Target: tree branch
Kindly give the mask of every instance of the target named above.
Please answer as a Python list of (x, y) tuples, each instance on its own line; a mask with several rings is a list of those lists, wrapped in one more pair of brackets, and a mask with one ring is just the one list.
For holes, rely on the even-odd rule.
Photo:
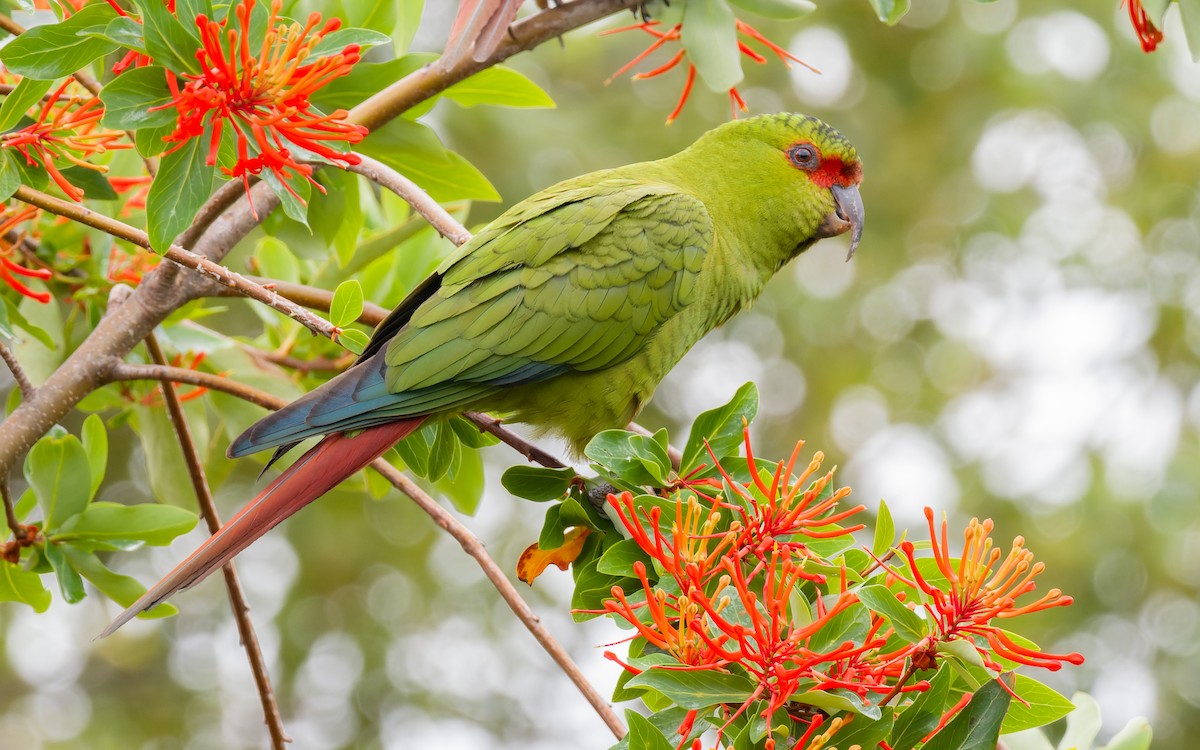
[(566, 468), (567, 464), (563, 462), (541, 448), (502, 426), (502, 420), (489, 415), (477, 412), (465, 412), (463, 416), (477, 426), (481, 431), (489, 433), (516, 450), (528, 460), (549, 468)]
[(117, 382), (151, 380), (192, 385), (230, 394), (269, 410), (281, 408), (283, 401), (274, 395), (231, 379), (207, 372), (161, 364), (132, 364), (118, 361), (113, 363), (107, 370), (106, 382)]
[(362, 154), (356, 154), (360, 160), (359, 164), (346, 166), (349, 171), (357, 173), (390, 190), (410, 205), (414, 210), (428, 221), (438, 233), (458, 246), (471, 239), (471, 233), (415, 183), (385, 164)]
[[(520, 595), (474, 534), (438, 504), (418, 486), (383, 459), (377, 459), (370, 466), (408, 496), (442, 528), (449, 533), (478, 564), (505, 601), (538, 642), (576, 685), (618, 739), (624, 736), (625, 728), (609, 704), (587, 680), (577, 666)], [(115, 364), (108, 369), (111, 380), (151, 379), (195, 384), (226, 392), (269, 409), (280, 409), (287, 403), (277, 396), (207, 373), (169, 366), (161, 362), (155, 365)], [(467, 414), (476, 424), (493, 418), (482, 415)], [(563, 465), (549, 456), (547, 465)]]
[(516, 616), (581, 692), (618, 740), (624, 737), (626, 729), (610, 704), (590, 683), (576, 664), (539, 619), (488, 553), (480, 540), (468, 529), (411, 480), (383, 459), (375, 459), (370, 466), (412, 500), (460, 544), (463, 550), (473, 558)]
[(35, 389), (20, 364), (15, 355), (7, 346), (3, 341), (0, 341), (0, 357), (8, 367), (22, 395), (23, 400), (27, 401), (33, 397)]
[(15, 539), (19, 542), (23, 541), (27, 538), (27, 533), (25, 528), (16, 517), (14, 504), (12, 500), (8, 483), (7, 478), (0, 480), (0, 499), (2, 499), (6, 522)]
[[(282, 750), (290, 740), (286, 735), (262, 651), (249, 615), (249, 606), (233, 563), (229, 562), (222, 567), (229, 600), (241, 641), (249, 663), (259, 695), (273, 750)], [(167, 410), (177, 435), (201, 513), (212, 535), (221, 528), (221, 522), (180, 401), (171, 382), (163, 379), (160, 384)], [(165, 356), (155, 336), (147, 336), (145, 342), (152, 358), (158, 367), (168, 367)]]
[[(332, 324), (274, 292), (252, 282), (246, 277), (173, 243), (164, 255), (167, 259), (211, 278), (218, 283), (266, 305), (299, 322), (314, 333), (333, 338), (337, 330)], [(51, 196), (23, 185), (17, 189), (13, 197), (24, 202), (107, 233), (151, 251), (150, 241), (146, 233), (122, 222), (99, 214), (85, 207)]]

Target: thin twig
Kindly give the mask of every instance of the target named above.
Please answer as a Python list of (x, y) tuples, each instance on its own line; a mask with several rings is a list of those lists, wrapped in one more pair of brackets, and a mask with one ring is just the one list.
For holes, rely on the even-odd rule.
[(25, 540), (27, 535), (26, 529), (19, 521), (16, 516), (14, 502), (13, 504), (7, 479), (0, 480), (0, 498), (2, 498), (5, 514), (6, 522), (13, 535), (16, 540), (21, 541)]
[(25, 28), (24, 27), (12, 20), (12, 18), (6, 14), (0, 14), (0, 29), (5, 31), (14, 36), (17, 36), (25, 32)]
[(117, 382), (151, 380), (193, 385), (230, 394), (249, 402), (270, 410), (281, 408), (284, 402), (274, 395), (232, 379), (212, 373), (167, 365), (151, 364), (133, 364), (122, 362), (116, 362), (107, 371), (107, 382)]
[[(281, 281), (250, 275), (248, 279), (270, 289), (279, 295), (299, 305), (312, 309), (328, 312), (332, 304), (333, 292), (328, 290), (302, 284)], [(370, 302), (365, 302), (358, 322), (373, 326), (378, 325), (390, 313), (387, 309)]]
[[(624, 726), (609, 704), (587, 680), (562, 647), (544, 626), (488, 553), (477, 537), (414, 483), (381, 458), (370, 465), (416, 503), (459, 543), (466, 552), (477, 561), (486, 576), (521, 621), (539, 643), (577, 686), (619, 740), (625, 734)], [(223, 391), (269, 409), (281, 409), (287, 402), (276, 396), (211, 374), (165, 365), (135, 365), (122, 363), (109, 368), (110, 377), (114, 380), (150, 379), (189, 383)], [(546, 465), (563, 465), (550, 456)], [(468, 414), (468, 418), (478, 417), (488, 421), (492, 418)]]
[(503, 442), (516, 450), (528, 460), (549, 468), (567, 468), (566, 464), (549, 453), (513, 432), (503, 427), (501, 419), (477, 412), (466, 412), (462, 415), (474, 424), (482, 431), (492, 434)]
[[(223, 568), (228, 597), (259, 695), (273, 750), (282, 750), (290, 740), (286, 735), (262, 651), (249, 615), (249, 606), (233, 564), (229, 561)], [(221, 524), (205, 474), (180, 401), (171, 382), (161, 379), (160, 384), (167, 409), (176, 433), (196, 496), (199, 508), (211, 535), (218, 532)], [(155, 336), (151, 334), (145, 340), (147, 348), (158, 367), (168, 367), (165, 356)]]
[[(191, 269), (274, 309), (304, 325), (315, 334), (333, 338), (338, 331), (332, 324), (266, 288), (252, 282), (240, 274), (173, 243), (163, 256), (178, 264)], [(66, 201), (22, 185), (17, 190), (13, 197), (26, 203), (94, 228), (149, 250), (152, 246), (146, 233), (127, 224), (95, 212), (83, 206)]]
[(177, 239), (175, 243), (183, 247), (192, 248), (199, 239), (222, 214), (245, 194), (245, 188), (242, 182), (238, 180), (230, 180), (219, 187), (201, 207), (193, 221)]
[(440, 235), (460, 246), (471, 238), (471, 233), (420, 187), (402, 174), (383, 163), (362, 154), (356, 154), (360, 162), (346, 167), (349, 171), (357, 173), (390, 190), (410, 205), (414, 210), (428, 221)]
[(383, 459), (377, 459), (369, 465), (413, 501), (458, 542), (464, 551), (473, 558), (510, 608), (543, 648), (576, 686), (618, 740), (624, 737), (626, 729), (608, 701), (595, 689), (569, 655), (547, 629), (487, 552), (482, 542), (469, 530), (411, 480)]
[(12, 375), (20, 390), (23, 400), (27, 401), (33, 398), (35, 393), (35, 389), (20, 364), (15, 355), (7, 346), (3, 341), (0, 341), (0, 357), (8, 367)]

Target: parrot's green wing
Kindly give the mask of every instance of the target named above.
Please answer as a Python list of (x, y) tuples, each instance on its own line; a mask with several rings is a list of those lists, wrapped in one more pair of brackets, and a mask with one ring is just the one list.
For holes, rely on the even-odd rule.
[(702, 202), (678, 189), (614, 176), (597, 181), (593, 174), (591, 183), (567, 182), (517, 205), (456, 252), (381, 324), (359, 364), (260, 424), (229, 452), (238, 455), (303, 439), (310, 435), (355, 429), (407, 417), (464, 408), (499, 388), (542, 381), (570, 371), (593, 371), (617, 364), (635, 355), (666, 321), (693, 301), (705, 254), (713, 241), (712, 222)]

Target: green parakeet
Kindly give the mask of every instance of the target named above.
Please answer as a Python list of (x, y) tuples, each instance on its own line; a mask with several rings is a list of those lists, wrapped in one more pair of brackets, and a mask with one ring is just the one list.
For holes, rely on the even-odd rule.
[(251, 427), (228, 447), (231, 458), (270, 448), (282, 451), (311, 436), (326, 435), (194, 553), (113, 622), (105, 634), (215, 570), (279, 522), (351, 475), (431, 418), (471, 410), (493, 411), (564, 436), (578, 452), (599, 431), (628, 424), (648, 400), (662, 378), (699, 339), (753, 301), (776, 271), (818, 239), (851, 231), (851, 255), (862, 233), (861, 166), (854, 147), (832, 127), (810, 116), (783, 113), (727, 123), (709, 132), (676, 156), (587, 174), (549, 187), (512, 207), (457, 250), (386, 318), (355, 366)]

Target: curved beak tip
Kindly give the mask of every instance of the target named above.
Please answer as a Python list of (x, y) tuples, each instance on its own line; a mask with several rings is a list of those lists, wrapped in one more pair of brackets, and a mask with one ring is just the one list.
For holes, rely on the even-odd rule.
[(850, 224), (851, 230), (851, 242), (847, 258), (848, 262), (853, 256), (862, 237), (864, 225), (864, 206), (857, 185), (844, 186), (840, 185), (832, 185), (831, 190), (835, 199), (837, 213), (839, 217)]

